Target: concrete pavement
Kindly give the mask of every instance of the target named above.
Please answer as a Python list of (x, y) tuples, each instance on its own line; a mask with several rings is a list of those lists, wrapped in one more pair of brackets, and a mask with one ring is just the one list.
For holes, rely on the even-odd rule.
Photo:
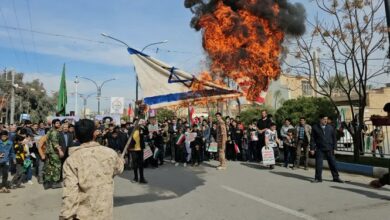
[[(380, 190), (372, 189), (366, 185), (372, 178), (364, 176), (342, 173), (340, 177), (348, 182), (344, 184), (330, 182), (332, 178), (328, 171), (324, 171), (324, 183), (314, 184), (310, 183), (315, 171), (293, 170), (280, 167), (270, 170), (254, 163), (228, 162), (228, 170), (218, 171), (213, 167), (218, 164), (214, 161), (197, 167), (176, 167), (168, 163), (157, 169), (146, 169), (145, 175), (150, 184), (142, 185), (128, 181), (132, 178), (132, 171), (126, 171), (115, 179), (114, 212), (115, 219), (190, 219), (231, 220), (240, 219), (244, 220), (273, 219), (385, 219), (389, 219), (390, 201), (390, 188), (386, 187)], [(44, 191), (38, 183), (23, 189), (16, 190), (9, 194), (0, 194), (0, 219), (57, 219), (61, 201), (62, 189)]]

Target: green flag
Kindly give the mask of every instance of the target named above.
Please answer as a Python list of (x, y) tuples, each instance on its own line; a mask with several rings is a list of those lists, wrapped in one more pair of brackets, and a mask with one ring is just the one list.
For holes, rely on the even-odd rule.
[(65, 65), (64, 63), (62, 73), (60, 86), (57, 103), (57, 114), (60, 115), (65, 116), (66, 112), (67, 96), (66, 82), (65, 75)]

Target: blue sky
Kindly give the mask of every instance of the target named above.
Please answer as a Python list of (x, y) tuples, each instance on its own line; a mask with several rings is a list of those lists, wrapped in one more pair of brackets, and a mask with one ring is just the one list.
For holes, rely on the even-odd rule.
[[(74, 80), (76, 75), (88, 77), (100, 82), (113, 77), (119, 79), (105, 85), (103, 89), (103, 96), (125, 96), (129, 101), (135, 97), (135, 78), (132, 64), (125, 48), (99, 34), (103, 32), (116, 37), (139, 49), (150, 43), (168, 39), (168, 43), (158, 46), (160, 51), (156, 54), (156, 47), (150, 47), (144, 52), (194, 73), (200, 71), (199, 64), (204, 57), (202, 52), (200, 34), (190, 28), (189, 23), (192, 16), (190, 11), (185, 8), (182, 0), (137, 0), (95, 1), (89, 0), (79, 1), (73, 0), (61, 1), (39, 0), (2, 0), (1, 4), (0, 25), (30, 29), (42, 32), (71, 36), (106, 42), (105, 44), (63, 37), (56, 37), (35, 33), (10, 29), (0, 28), (0, 68), (14, 68), (19, 72), (25, 72), (27, 81), (38, 77), (43, 82), (48, 90), (58, 90), (60, 75), (63, 63), (66, 63), (67, 71), (68, 93), (74, 92)], [(91, 82), (81, 80), (79, 91), (86, 94), (95, 92), (94, 86)], [(69, 97), (68, 110), (74, 110), (74, 98)], [(96, 101), (90, 98), (89, 103), (91, 108), (96, 108)], [(108, 108), (109, 100), (103, 100), (103, 109)]]
[[(67, 70), (68, 94), (74, 91), (74, 80), (76, 75), (92, 78), (98, 82), (114, 77), (118, 80), (106, 84), (103, 89), (103, 97), (117, 96), (125, 97), (129, 103), (135, 96), (135, 75), (132, 64), (125, 48), (108, 39), (101, 36), (102, 31), (126, 42), (133, 47), (139, 49), (150, 43), (164, 40), (168, 40), (167, 44), (158, 45), (159, 50), (156, 54), (156, 47), (150, 47), (145, 52), (165, 62), (195, 74), (204, 68), (205, 56), (202, 49), (200, 33), (190, 28), (191, 12), (184, 7), (183, 0), (117, 0), (113, 1), (103, 0), (69, 0), (63, 1), (41, 0), (1, 0), (0, 9), (0, 68), (13, 68), (20, 72), (24, 72), (26, 80), (38, 78), (43, 82), (48, 91), (58, 90), (62, 65), (66, 63)], [(97, 91), (92, 83), (82, 80), (79, 86), (79, 93), (88, 94)], [(65, 35), (78, 38), (61, 37), (4, 28), (4, 25), (53, 34)], [(312, 3), (306, 0), (296, 0), (292, 2), (304, 3), (311, 18), (316, 14), (316, 10)], [(69, 95), (68, 110), (74, 110), (74, 98)], [(109, 102), (108, 98), (102, 101), (102, 109), (109, 109)], [(96, 109), (96, 99), (90, 98), (88, 106)], [(78, 39), (89, 39), (87, 41)]]

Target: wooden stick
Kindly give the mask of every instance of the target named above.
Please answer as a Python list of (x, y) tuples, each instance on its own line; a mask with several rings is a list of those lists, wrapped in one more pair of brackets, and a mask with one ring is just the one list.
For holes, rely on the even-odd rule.
[(123, 151), (121, 156), (123, 159), (128, 149), (132, 139), (133, 139), (134, 132), (138, 129), (139, 129), (140, 125), (139, 127), (139, 120), (136, 121), (138, 122), (136, 122), (134, 127), (130, 135)]

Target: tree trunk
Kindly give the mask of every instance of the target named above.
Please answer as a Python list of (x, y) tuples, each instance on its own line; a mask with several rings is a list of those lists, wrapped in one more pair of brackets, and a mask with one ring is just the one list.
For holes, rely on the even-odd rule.
[(355, 132), (353, 136), (354, 144), (354, 162), (358, 162), (360, 158), (361, 153), (364, 154), (364, 133), (363, 133), (365, 130), (364, 115), (365, 103), (362, 103), (359, 109), (358, 118), (357, 116), (355, 120), (356, 120), (355, 124), (356, 124), (355, 128)]
[(354, 150), (353, 154), (354, 162), (358, 162), (360, 158), (360, 147), (363, 147), (362, 144), (361, 132), (362, 130), (360, 125), (358, 125), (357, 127), (356, 125), (354, 136), (353, 134)]

